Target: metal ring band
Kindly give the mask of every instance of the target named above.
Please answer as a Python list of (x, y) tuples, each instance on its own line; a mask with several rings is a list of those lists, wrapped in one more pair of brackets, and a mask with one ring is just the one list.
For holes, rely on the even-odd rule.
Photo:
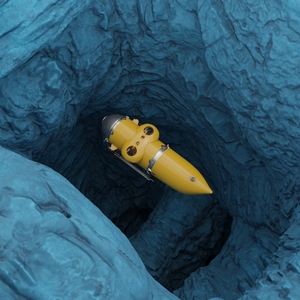
[(160, 157), (163, 153), (165, 150), (169, 148), (169, 145), (165, 145), (161, 147), (159, 151), (155, 154), (153, 158), (149, 160), (149, 164), (147, 168), (147, 173), (151, 173), (152, 171), (152, 169), (155, 164)]

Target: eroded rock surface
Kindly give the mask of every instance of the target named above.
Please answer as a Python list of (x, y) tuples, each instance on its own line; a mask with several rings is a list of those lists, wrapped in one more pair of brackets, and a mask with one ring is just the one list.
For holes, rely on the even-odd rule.
[(203, 195), (198, 197), (192, 196), (182, 195), (172, 190), (166, 190), (164, 195), (146, 222), (142, 226), (136, 235), (129, 239), (139, 254), (149, 272), (153, 277), (170, 290), (174, 290), (182, 285), (184, 279), (201, 266), (206, 266), (220, 251), (228, 237), (231, 225), (231, 219), (225, 210), (221, 208), (218, 203), (212, 203), (211, 197)]
[(47, 167), (29, 160), (12, 152), (0, 147), (0, 158), (1, 162), (0, 177), (1, 203), (0, 214), (1, 234), (0, 291), (1, 299), (133, 299), (178, 299), (162, 287), (149, 275), (138, 255), (124, 235), (89, 201), (63, 177)]
[[(100, 1), (32, 1), (24, 7), (18, 0), (0, 2), (0, 15), (3, 25), (0, 30), (0, 145), (53, 168), (69, 180), (123, 230), (135, 245), (149, 271), (167, 286), (180, 272), (181, 265), (187, 273), (189, 264), (194, 262), (191, 253), (176, 260), (167, 251), (155, 252), (152, 257), (146, 257), (144, 245), (157, 249), (151, 238), (151, 222), (153, 222), (153, 240), (164, 241), (163, 248), (176, 253), (176, 246), (184, 248), (182, 242), (188, 229), (192, 235), (199, 232), (193, 245), (196, 249), (206, 242), (214, 244), (214, 238), (222, 234), (226, 222), (214, 229), (226, 211), (233, 220), (230, 236), (222, 250), (209, 265), (198, 268), (175, 293), (183, 299), (199, 298), (248, 299), (297, 299), (299, 282), (298, 235), (299, 169), (299, 88), (300, 76), (298, 67), (300, 32), (299, 8), (294, 1), (218, 1), (212, 0), (176, 1), (110, 0)], [(99, 143), (101, 139), (99, 127), (102, 117), (111, 113), (119, 113), (139, 118), (143, 122), (153, 122), (161, 131), (161, 139), (189, 160), (202, 172), (215, 193), (198, 205), (210, 211), (217, 202), (221, 207), (210, 222), (197, 223), (203, 212), (195, 213), (193, 206), (186, 205), (184, 213), (172, 216), (172, 211), (160, 210), (168, 194), (161, 184), (147, 185), (129, 170), (114, 161)], [(49, 211), (46, 215), (37, 215), (36, 207), (23, 190), (18, 194), (24, 207), (10, 206), (9, 211), (15, 218), (4, 219), (4, 242), (15, 250), (20, 236), (11, 234), (20, 228), (18, 219), (26, 232), (32, 233), (30, 214), (36, 216), (36, 227), (42, 226), (48, 213), (67, 222), (73, 220), (62, 213)], [(27, 254), (23, 253), (1, 272), (1, 287), (12, 299), (33, 298), (47, 294), (24, 294), (25, 289), (36, 284), (33, 273), (18, 264)], [(172, 235), (158, 236), (162, 217), (175, 223), (181, 228)], [(47, 219), (46, 225), (72, 238), (74, 226), (64, 227)], [(79, 232), (84, 232), (85, 239), (97, 241), (97, 234), (93, 231), (85, 231), (84, 223), (78, 223)], [(2, 201), (7, 203), (12, 191), (3, 188), (0, 192)], [(69, 283), (69, 288), (82, 286), (91, 284), (78, 277), (78, 281)], [(148, 293), (155, 295), (162, 289), (155, 283), (150, 283)], [(5, 163), (14, 165), (15, 155), (5, 153)], [(51, 279), (53, 286), (58, 284), (61, 276), (53, 271)], [(128, 263), (128, 270), (138, 278), (141, 273)], [(68, 255), (63, 248), (59, 250), (62, 265)], [(116, 271), (107, 271), (117, 281), (123, 282)], [(164, 269), (156, 263), (165, 259), (169, 265)], [(50, 190), (38, 180), (35, 188)], [(185, 202), (186, 196), (176, 195), (177, 203)], [(32, 238), (27, 246), (31, 249), (38, 249)], [(9, 278), (12, 273), (21, 275), (12, 283)], [(45, 269), (41, 255), (35, 262), (41, 264), (41, 270)], [(56, 190), (64, 179), (58, 177)], [(202, 236), (203, 232), (212, 233), (207, 239)], [(26, 182), (27, 177), (20, 177), (18, 183)], [(123, 291), (131, 295), (127, 283)], [(121, 249), (120, 241), (116, 238), (115, 245)], [(0, 184), (9, 179), (0, 177)], [(103, 274), (95, 269), (96, 274), (102, 278)], [(202, 264), (199, 256), (196, 265)], [(136, 299), (143, 299), (141, 293)]]

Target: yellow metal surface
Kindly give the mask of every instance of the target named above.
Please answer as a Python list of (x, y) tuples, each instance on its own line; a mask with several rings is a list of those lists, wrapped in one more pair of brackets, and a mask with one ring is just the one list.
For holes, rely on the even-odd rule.
[[(152, 175), (171, 187), (179, 192), (186, 194), (211, 194), (212, 191), (204, 178), (198, 170), (191, 164), (181, 156), (171, 149), (167, 148), (162, 154), (155, 163), (152, 169)], [(161, 148), (161, 147), (166, 146), (159, 140), (148, 144), (145, 150), (143, 158), (138, 164), (146, 171), (150, 161)]]
[(145, 149), (144, 155), (142, 159), (139, 163), (139, 164), (143, 169), (147, 170), (149, 163), (150, 160), (153, 159), (156, 154), (161, 148), (161, 147), (166, 145), (159, 140), (156, 140), (155, 142), (149, 143)]
[(162, 147), (166, 145), (159, 140), (159, 131), (154, 125), (148, 124), (138, 125), (138, 120), (126, 118), (117, 124), (109, 138), (109, 143), (111, 143), (111, 150), (119, 149), (124, 159), (132, 163), (136, 163), (146, 170), (149, 166), (150, 162), (155, 156), (159, 152), (160, 155), (152, 166), (151, 174), (163, 182), (179, 192), (186, 194), (211, 194), (212, 191), (204, 178), (196, 168), (185, 159), (173, 150), (169, 148), (162, 151)]
[(206, 181), (199, 171), (191, 164), (181, 156), (168, 147), (154, 165), (152, 171), (157, 178), (179, 192), (186, 194), (211, 194), (212, 192)]
[[(158, 140), (159, 136), (159, 132), (157, 128), (151, 124), (144, 124), (140, 126), (139, 125), (134, 136), (126, 141), (122, 147), (121, 150), (122, 156), (128, 161), (133, 163), (137, 163), (141, 161), (144, 155), (146, 146), (151, 143)], [(129, 155), (127, 151), (130, 147), (136, 148), (135, 149), (135, 154), (131, 156), (132, 155)], [(148, 135), (144, 132), (146, 128), (149, 128), (150, 126), (153, 131), (152, 135)]]
[(139, 126), (134, 122), (128, 118), (125, 119), (120, 121), (117, 126), (113, 129), (113, 133), (110, 135), (108, 140), (110, 144), (114, 145), (116, 148), (121, 149), (123, 145), (127, 140), (132, 138), (136, 133), (136, 131)]

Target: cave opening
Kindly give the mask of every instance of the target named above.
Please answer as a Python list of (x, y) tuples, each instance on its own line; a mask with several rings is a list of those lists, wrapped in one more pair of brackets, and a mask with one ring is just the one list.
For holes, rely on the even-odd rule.
[[(113, 295), (117, 300), (124, 291), (133, 298), (127, 290), (128, 285), (141, 293), (145, 290), (156, 299), (200, 299), (220, 297), (224, 299), (263, 299), (299, 295), (298, 227), (300, 215), (297, 211), (299, 200), (299, 77), (298, 62), (299, 20), (293, 1), (258, 2), (250, 6), (247, 0), (233, 5), (231, 1), (121, 1), (65, 1), (59, 5), (33, 1), (23, 8), (26, 12), (15, 17), (20, 8), (14, 0), (1, 3), (5, 8), (0, 13), (4, 21), (0, 33), (0, 155), (12, 161), (4, 160), (0, 169), (1, 200), (5, 205), (0, 214), (7, 243), (2, 248), (1, 270), (9, 270), (0, 274), (0, 289), (5, 290), (5, 295), (21, 295), (25, 298), (43, 299), (57, 291), (67, 298), (60, 289), (61, 276), (79, 273), (76, 283), (64, 286), (73, 299), (82, 299), (81, 294), (88, 290), (89, 295)], [(161, 139), (198, 168), (214, 191), (213, 195), (192, 197), (176, 193), (158, 181), (150, 183), (113, 157), (103, 145), (100, 126), (103, 116), (116, 113), (130, 116), (159, 127)], [(35, 289), (43, 267), (55, 274), (46, 288)], [(59, 274), (45, 262), (44, 256), (60, 270), (63, 261), (74, 254), (75, 259), (65, 265), (67, 271)], [(166, 291), (143, 272), (139, 257), (152, 277), (173, 293)], [(82, 277), (81, 256), (93, 277)], [(27, 158), (31, 162), (4, 151), (2, 146)], [(95, 267), (93, 259), (106, 270)], [(13, 282), (7, 274), (13, 274), (17, 279)], [(25, 165), (18, 168), (13, 160)], [(101, 211), (120, 229), (114, 227)], [(71, 187), (64, 179), (68, 179), (76, 188)], [(40, 162), (51, 170), (32, 162)], [(23, 15), (33, 22), (24, 22)], [(59, 177), (51, 169), (63, 175)]]
[[(162, 240), (156, 239), (163, 227), (147, 238), (158, 244), (172, 244), (166, 251), (165, 258), (168, 262), (161, 266), (159, 272), (145, 260), (145, 265), (156, 280), (172, 291), (182, 286), (184, 279), (200, 267), (208, 265), (210, 261), (218, 255), (229, 236), (232, 219), (226, 210), (221, 207), (217, 198), (218, 187), (212, 197), (180, 195), (155, 178), (155, 182), (149, 182), (126, 165), (116, 159), (106, 147), (101, 134), (101, 121), (105, 115), (120, 112), (138, 118), (142, 123), (151, 122), (159, 127), (161, 139), (166, 141), (174, 150), (180, 153), (195, 165), (214, 187), (213, 178), (209, 177), (215, 167), (213, 158), (207, 151), (209, 142), (204, 142), (207, 138), (207, 133), (203, 130), (205, 121), (198, 120), (189, 107), (174, 103), (175, 99), (154, 98), (146, 83), (141, 87), (131, 87), (114, 96), (116, 108), (112, 104), (107, 108), (107, 103), (101, 104), (104, 108), (90, 114), (91, 108), (87, 106), (88, 115), (83, 111), (73, 129), (68, 136), (57, 142), (54, 148), (51, 143), (40, 155), (38, 161), (50, 167), (65, 177), (106, 215), (130, 240), (142, 257), (146, 247), (143, 243), (140, 230), (143, 224), (148, 221), (143, 230), (151, 230), (151, 224), (157, 222), (157, 214), (162, 214), (160, 218), (166, 222), (170, 221), (182, 223), (179, 229), (179, 236), (174, 244), (167, 241), (173, 237), (168, 235)], [(131, 97), (135, 100), (125, 113), (119, 99)], [(198, 230), (206, 238), (202, 239), (195, 234)], [(140, 99), (139, 89), (143, 89), (144, 99)], [(208, 153), (206, 157), (201, 156), (203, 147), (203, 153)], [(163, 206), (156, 207), (161, 201)], [(197, 120), (197, 126), (191, 122)], [(167, 211), (165, 205), (170, 206)], [(189, 246), (193, 250), (186, 250)], [(148, 220), (151, 213), (153, 216)], [(95, 105), (99, 109), (99, 104)], [(176, 236), (176, 232), (171, 233)], [(167, 88), (171, 91), (172, 87)], [(91, 100), (94, 105), (95, 101)]]

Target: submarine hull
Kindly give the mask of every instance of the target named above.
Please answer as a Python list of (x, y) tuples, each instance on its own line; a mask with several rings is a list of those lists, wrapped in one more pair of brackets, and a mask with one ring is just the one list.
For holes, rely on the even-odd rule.
[(159, 131), (153, 124), (146, 124), (140, 125), (137, 119), (131, 120), (127, 117), (119, 115), (111, 115), (103, 119), (102, 124), (102, 131), (109, 148), (113, 151), (119, 151), (123, 159), (129, 164), (137, 164), (147, 172), (147, 176), (150, 174), (163, 182), (178, 192), (186, 194), (213, 194), (211, 189), (202, 175), (196, 168), (185, 159), (167, 145), (159, 140)]

